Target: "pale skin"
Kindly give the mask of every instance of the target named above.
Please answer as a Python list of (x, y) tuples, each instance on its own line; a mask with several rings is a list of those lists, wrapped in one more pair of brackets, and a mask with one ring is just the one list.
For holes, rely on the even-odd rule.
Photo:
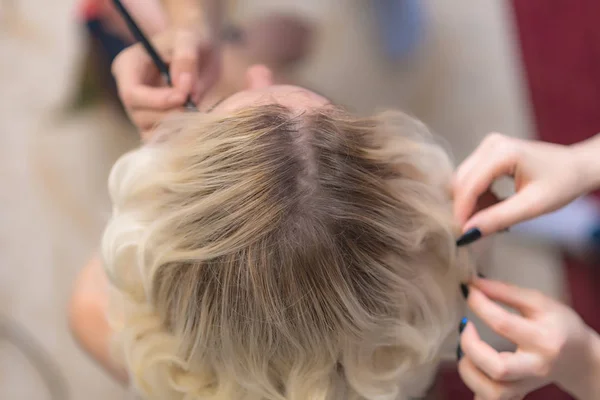
[(223, 0), (163, 0), (173, 34), (171, 43), (172, 55), (170, 62), (170, 72), (175, 89), (186, 95), (190, 95), (197, 104), (218, 78), (221, 65), (221, 57), (219, 37), (223, 18)]
[[(169, 70), (174, 87), (169, 89), (159, 78), (149, 77), (149, 68), (137, 68), (138, 75), (124, 78), (125, 87), (120, 89), (140, 100), (134, 102), (131, 107), (148, 112), (162, 111), (166, 107), (161, 103), (167, 95), (170, 109), (182, 106), (189, 94), (195, 103), (199, 103), (206, 93), (219, 78), (222, 57), (219, 38), (223, 16), (221, 0), (161, 0), (162, 6), (157, 1), (149, 2), (137, 0), (124, 0), (125, 4), (133, 15), (137, 17), (143, 27), (163, 27), (146, 31), (151, 35), (163, 33), (168, 25), (168, 34), (160, 37), (161, 47), (158, 51), (169, 64)], [(146, 10), (150, 7), (156, 11), (151, 14)], [(113, 70), (116, 76), (120, 74), (122, 70)], [(164, 9), (164, 15), (159, 15), (161, 9)], [(138, 63), (143, 64), (143, 59)]]
[[(285, 80), (283, 70), (295, 56), (301, 57), (302, 51), (301, 41), (309, 36), (302, 34), (303, 21), (275, 15), (271, 15), (250, 23), (237, 30), (241, 35), (239, 40), (230, 35), (219, 47), (219, 63), (213, 63), (200, 69), (205, 73), (210, 73), (217, 81), (209, 85), (198, 95), (192, 93), (192, 99), (200, 111), (204, 111), (221, 98), (244, 89), (246, 85), (244, 78), (248, 67), (257, 63), (264, 63), (272, 66), (279, 82)], [(138, 128), (144, 138), (166, 115), (181, 111), (193, 85), (201, 83), (188, 74), (184, 78), (184, 90), (179, 87), (169, 87), (144, 49), (140, 44), (135, 44), (122, 51), (113, 62), (112, 70), (121, 100), (130, 118)], [(170, 28), (152, 37), (151, 41), (158, 52), (167, 63), (173, 64), (177, 49), (173, 39), (181, 32), (174, 28)], [(293, 38), (300, 40), (294, 43)], [(287, 43), (292, 47), (284, 47)], [(227, 30), (234, 32), (235, 28)]]
[[(590, 329), (572, 309), (540, 293), (484, 279), (477, 279), (471, 283), (468, 306), (492, 329), (517, 345), (516, 353), (499, 353), (481, 340), (474, 325), (469, 322), (461, 336), (461, 347), (465, 355), (459, 363), (459, 371), (463, 380), (479, 400), (520, 399), (532, 391), (554, 382), (578, 399), (600, 399), (600, 339), (597, 333)], [(571, 147), (516, 139), (492, 133), (457, 170), (453, 184), (455, 217), (462, 223), (465, 231), (476, 226), (487, 236), (522, 221), (556, 210), (584, 194), (600, 186), (600, 135)], [(491, 184), (501, 176), (512, 176), (515, 180), (516, 195), (483, 210), (481, 205), (487, 201)], [(514, 308), (519, 314), (508, 313), (495, 302)]]
[[(212, 102), (211, 96), (218, 92), (220, 97), (240, 90), (240, 80), (248, 66), (258, 63), (265, 63), (274, 69), (280, 77), (283, 69), (304, 57), (310, 46), (313, 28), (310, 22), (302, 18), (284, 14), (273, 13), (246, 23), (242, 26), (223, 26), (224, 0), (163, 0), (164, 15), (163, 22), (166, 28), (150, 36), (158, 52), (170, 66), (170, 74), (174, 87), (169, 87), (160, 75), (143, 48), (139, 45), (132, 46), (122, 52), (113, 63), (113, 73), (123, 105), (134, 123), (144, 131), (151, 129), (154, 122), (161, 120), (168, 113), (180, 111), (188, 97), (201, 109)], [(122, 0), (128, 3), (131, 12), (140, 14), (150, 6), (145, 0)], [(158, 0), (151, 3), (159, 7)]]
[(110, 350), (110, 343), (112, 331), (106, 318), (106, 313), (108, 302), (108, 295), (109, 283), (98, 256), (94, 256), (80, 272), (74, 286), (69, 306), (68, 316), (71, 333), (82, 349), (114, 378), (121, 383), (126, 383), (128, 379), (126, 372), (120, 365), (113, 360)]
[[(141, 45), (134, 45), (120, 53), (113, 63), (112, 71), (117, 81), (119, 94), (130, 117), (137, 126), (141, 126), (143, 130), (149, 129), (150, 121), (158, 121), (168, 112), (182, 107), (189, 95), (194, 102), (198, 105), (218, 79), (221, 71), (221, 52), (218, 32), (221, 30), (222, 16), (220, 0), (164, 0), (163, 4), (169, 29), (152, 36), (152, 42), (163, 59), (169, 64), (170, 72), (174, 87), (168, 87)], [(138, 13), (147, 6), (144, 2), (129, 0), (127, 4), (133, 14)]]
[[(464, 382), (475, 394), (475, 398), (481, 400), (505, 400), (522, 399), (526, 394), (554, 382), (579, 400), (598, 399), (600, 394), (600, 338), (597, 333), (590, 329), (572, 309), (536, 291), (516, 287), (499, 282), (485, 279), (476, 279), (470, 286), (468, 305), (482, 321), (499, 334), (517, 345), (516, 352), (499, 352), (481, 340), (473, 323), (469, 322), (461, 335), (461, 345), (464, 355), (457, 366)], [(498, 303), (509, 306), (520, 313), (516, 314), (504, 310)]]
[[(457, 169), (453, 183), (455, 216), (464, 227), (465, 231), (474, 227), (479, 228), (484, 235), (489, 235), (518, 223), (558, 209), (582, 195), (600, 187), (600, 135), (581, 143), (570, 146), (565, 146), (542, 142), (522, 140), (494, 133), (488, 136), (480, 145)], [(516, 194), (508, 199), (488, 208), (476, 212), (478, 200), (487, 192), (494, 181), (503, 176), (514, 177)]]

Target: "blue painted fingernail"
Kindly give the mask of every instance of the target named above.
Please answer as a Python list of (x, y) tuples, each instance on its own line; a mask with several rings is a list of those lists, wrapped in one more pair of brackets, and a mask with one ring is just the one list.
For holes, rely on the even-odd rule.
[(482, 235), (481, 231), (477, 228), (471, 228), (460, 237), (457, 239), (456, 244), (459, 247), (465, 246), (470, 244), (476, 241), (482, 237)]
[(468, 322), (468, 318), (467, 317), (463, 317), (460, 322), (459, 327), (459, 334), (462, 334)]
[(457, 347), (456, 353), (457, 361), (460, 361), (464, 355), (463, 351), (462, 350), (460, 343)]

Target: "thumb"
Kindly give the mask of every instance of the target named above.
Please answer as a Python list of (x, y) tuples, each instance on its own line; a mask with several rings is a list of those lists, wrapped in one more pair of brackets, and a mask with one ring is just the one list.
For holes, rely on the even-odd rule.
[(188, 30), (182, 30), (175, 33), (174, 38), (172, 59), (171, 61), (170, 72), (174, 87), (180, 91), (187, 95), (191, 93), (193, 83), (197, 81), (198, 77), (198, 47), (199, 43), (196, 34)]
[(543, 214), (545, 211), (543, 203), (544, 197), (543, 190), (535, 185), (531, 185), (524, 188), (514, 195), (488, 208), (482, 210), (474, 214), (465, 224), (465, 231), (472, 228), (477, 228), (485, 235), (492, 234), (516, 224)]

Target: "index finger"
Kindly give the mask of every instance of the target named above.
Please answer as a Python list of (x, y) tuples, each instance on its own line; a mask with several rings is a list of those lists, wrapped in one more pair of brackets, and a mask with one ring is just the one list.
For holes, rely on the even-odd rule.
[[(504, 145), (500, 146), (495, 144), (506, 141), (503, 137), (496, 136), (492, 136), (480, 145), (471, 156), (466, 159), (458, 168), (453, 181), (454, 201), (454, 212), (456, 217), (461, 224), (465, 223), (469, 216), (474, 213), (478, 198), (487, 191), (497, 178), (506, 175), (511, 175), (516, 161), (515, 157), (515, 153), (511, 152), (509, 146)], [(484, 232), (488, 234), (493, 232)]]
[(465, 224), (465, 229), (472, 227), (478, 227), (482, 232), (491, 233), (496, 232), (521, 222), (531, 219), (544, 213), (546, 209), (544, 191), (542, 187), (534, 183), (526, 186), (517, 193), (512, 196), (485, 209), (479, 210), (472, 215)]
[(475, 279), (472, 283), (483, 295), (492, 300), (497, 301), (519, 311), (524, 316), (528, 317), (544, 309), (544, 305), (547, 304), (548, 298), (536, 291), (508, 284), (503, 282), (487, 279)]
[(468, 301), (468, 305), (479, 318), (495, 332), (501, 336), (520, 346), (530, 346), (536, 344), (536, 338), (539, 336), (534, 324), (527, 319), (521, 316), (507, 311), (491, 300), (483, 293), (474, 286), (470, 286)]
[[(175, 32), (174, 36), (173, 53), (170, 69), (174, 85), (184, 91), (189, 94), (192, 88), (192, 84), (198, 80), (200, 58), (200, 45), (199, 32), (195, 30), (182, 29)], [(186, 79), (182, 79), (185, 75)]]
[(177, 89), (169, 87), (154, 87), (142, 84), (137, 84), (124, 87), (119, 89), (119, 93), (122, 100), (128, 108), (136, 110), (167, 111), (176, 108), (181, 107), (185, 101), (186, 95)]
[(517, 381), (532, 376), (538, 366), (537, 359), (531, 355), (525, 353), (499, 352), (481, 339), (473, 323), (469, 322), (461, 335), (461, 347), (465, 355), (470, 359), (472, 363), (494, 381), (500, 381), (504, 382)]

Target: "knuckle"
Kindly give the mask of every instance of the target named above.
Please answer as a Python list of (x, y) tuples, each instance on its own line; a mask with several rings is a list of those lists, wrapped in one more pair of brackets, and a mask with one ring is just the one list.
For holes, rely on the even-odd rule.
[(566, 342), (565, 338), (558, 336), (550, 337), (544, 340), (545, 344), (542, 346), (548, 364), (550, 364), (560, 356), (564, 349)]
[(545, 378), (549, 377), (551, 370), (551, 368), (550, 363), (542, 361), (541, 359), (536, 365), (534, 365), (531, 371), (533, 376), (537, 378)]
[(491, 328), (497, 333), (502, 336), (506, 336), (510, 333), (512, 326), (512, 322), (505, 316), (498, 316), (491, 324)]
[(497, 381), (501, 381), (505, 379), (507, 377), (508, 371), (505, 365), (503, 364), (496, 364), (490, 372), (489, 376), (492, 380)]
[(129, 87), (125, 87), (120, 90), (119, 89), (121, 99), (124, 105), (129, 109), (134, 101), (135, 95), (133, 90)]
[(150, 129), (152, 125), (148, 119), (138, 117), (133, 119), (135, 124), (141, 131), (145, 131)]
[(190, 63), (195, 61), (198, 57), (198, 44), (191, 40), (187, 37), (180, 37), (175, 43), (173, 51), (173, 62), (186, 62)]
[(546, 307), (548, 301), (546, 296), (541, 292), (537, 290), (531, 290), (529, 293), (530, 300), (530, 304), (537, 308), (545, 308), (545, 305)]
[(174, 54), (173, 63), (176, 64), (183, 64), (190, 65), (195, 63), (197, 59), (196, 55), (195, 54), (192, 50), (188, 49), (179, 49), (175, 55)]
[(500, 154), (503, 159), (512, 158), (518, 157), (519, 153), (519, 148), (515, 144), (515, 139), (499, 133), (491, 133), (486, 136), (484, 141), (485, 147), (489, 150), (493, 149), (495, 154)]
[(519, 156), (520, 152), (518, 146), (516, 146), (510, 141), (505, 140), (500, 143), (499, 142), (496, 148), (496, 151), (500, 154), (506, 159), (510, 159), (514, 160), (515, 159)]
[(487, 134), (483, 142), (484, 144), (489, 145), (494, 147), (500, 144), (502, 144), (508, 141), (508, 138), (504, 135), (496, 132), (492, 132), (492, 133)]

